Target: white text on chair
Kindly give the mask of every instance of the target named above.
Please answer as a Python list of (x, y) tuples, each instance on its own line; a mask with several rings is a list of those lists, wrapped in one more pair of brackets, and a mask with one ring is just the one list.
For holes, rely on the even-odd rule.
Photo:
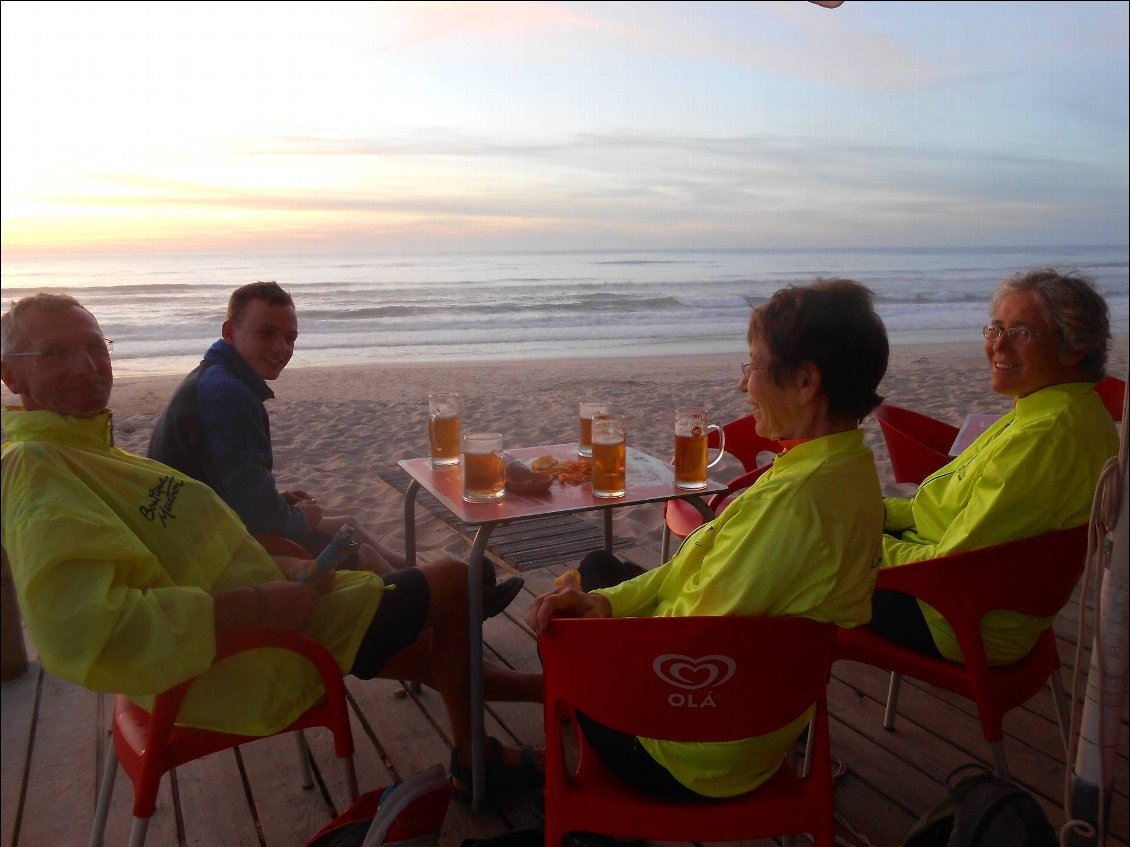
[[(735, 673), (736, 664), (731, 657), (716, 654), (695, 658), (679, 654), (662, 654), (654, 659), (653, 666), (656, 675), (666, 683), (690, 692), (700, 691), (707, 688), (716, 689), (728, 681)], [(694, 694), (671, 693), (667, 699), (669, 705), (676, 707), (711, 707), (715, 705), (712, 690), (701, 699), (696, 699)]]

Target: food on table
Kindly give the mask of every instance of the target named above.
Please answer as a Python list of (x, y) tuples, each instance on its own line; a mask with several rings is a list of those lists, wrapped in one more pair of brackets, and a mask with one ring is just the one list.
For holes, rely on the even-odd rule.
[(537, 457), (530, 462), (530, 467), (533, 471), (548, 474), (562, 484), (576, 485), (589, 481), (591, 477), (592, 462), (590, 458), (580, 458), (568, 460), (560, 460), (550, 455), (543, 455)]

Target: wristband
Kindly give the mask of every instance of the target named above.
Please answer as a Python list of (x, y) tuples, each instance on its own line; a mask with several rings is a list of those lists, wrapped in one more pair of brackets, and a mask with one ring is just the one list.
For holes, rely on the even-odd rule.
[(268, 613), (268, 601), (264, 589), (259, 585), (253, 585), (252, 588), (256, 594), (259, 607), (259, 622), (262, 623), (266, 621)]

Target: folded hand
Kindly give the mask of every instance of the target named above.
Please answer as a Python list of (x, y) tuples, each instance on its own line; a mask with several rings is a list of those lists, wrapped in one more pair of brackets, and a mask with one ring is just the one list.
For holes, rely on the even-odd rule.
[(527, 624), (539, 635), (546, 629), (551, 618), (557, 616), (579, 618), (604, 618), (611, 617), (611, 608), (607, 599), (601, 595), (584, 592), (571, 582), (552, 591), (535, 598), (527, 613)]

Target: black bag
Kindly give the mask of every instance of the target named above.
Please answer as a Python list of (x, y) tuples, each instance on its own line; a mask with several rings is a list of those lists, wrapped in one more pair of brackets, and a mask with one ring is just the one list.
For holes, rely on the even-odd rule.
[(1027, 791), (1010, 781), (1000, 779), (997, 775), (978, 763), (968, 763), (957, 768), (947, 776), (947, 795), (917, 823), (904, 843), (904, 847), (1059, 847), (1058, 839), (1041, 806)]

